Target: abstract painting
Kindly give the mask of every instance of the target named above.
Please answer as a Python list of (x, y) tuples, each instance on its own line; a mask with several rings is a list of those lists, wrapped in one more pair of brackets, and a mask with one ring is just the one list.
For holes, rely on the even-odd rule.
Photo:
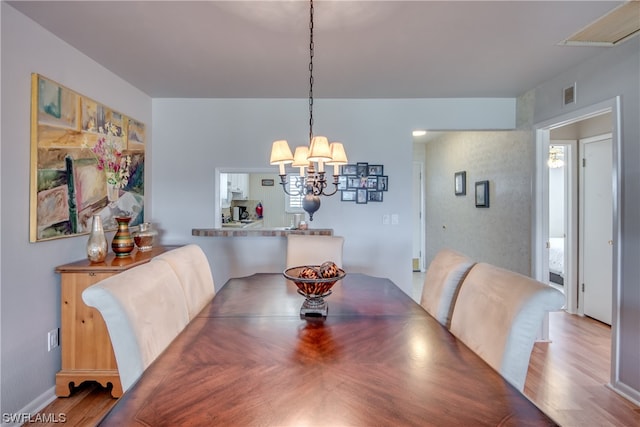
[(132, 217), (130, 225), (134, 226), (144, 221), (144, 172), (145, 128), (144, 124), (41, 75), (33, 73), (32, 78), (31, 111), (31, 172), (30, 195), (30, 241), (34, 242), (86, 234), (90, 231), (92, 216), (100, 215), (106, 230), (116, 230), (115, 216), (127, 215)]

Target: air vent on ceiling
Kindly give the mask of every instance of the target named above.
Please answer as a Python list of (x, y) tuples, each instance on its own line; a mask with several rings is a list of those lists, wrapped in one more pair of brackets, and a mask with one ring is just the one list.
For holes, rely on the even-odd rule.
[(632, 0), (619, 6), (574, 34), (559, 44), (571, 46), (613, 46), (627, 40), (632, 37), (640, 34), (640, 1)]

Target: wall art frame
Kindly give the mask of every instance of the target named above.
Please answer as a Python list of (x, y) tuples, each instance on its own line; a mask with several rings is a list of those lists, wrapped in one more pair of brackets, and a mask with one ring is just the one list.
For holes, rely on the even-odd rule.
[(338, 188), (341, 192), (341, 201), (346, 201), (350, 202), (354, 201), (358, 204), (366, 204), (370, 202), (382, 202), (384, 198), (383, 193), (389, 190), (389, 177), (384, 174), (384, 166), (380, 164), (370, 164), (367, 162), (358, 162), (356, 163), (342, 165), (339, 180)]
[(347, 190), (347, 177), (343, 175), (340, 175), (338, 178), (338, 183), (337, 190), (341, 191), (346, 190)]
[(384, 168), (383, 165), (368, 165), (368, 176), (380, 176), (384, 175), (383, 170), (384, 172)]
[(475, 183), (475, 206), (478, 208), (487, 208), (490, 206), (489, 191), (489, 183), (488, 179), (483, 181), (479, 181)]
[(356, 201), (356, 190), (343, 190), (345, 191), (341, 191), (341, 201), (347, 201), (352, 202)]
[(106, 230), (117, 229), (116, 216), (131, 216), (130, 226), (136, 226), (144, 221), (144, 170), (146, 135), (145, 124), (64, 86), (40, 74), (32, 73), (31, 78), (30, 204), (30, 222), (29, 235), (30, 243), (87, 234), (90, 230), (92, 217), (99, 214)]
[(368, 202), (382, 202), (383, 200), (383, 191), (368, 191), (367, 194), (367, 198)]
[(454, 174), (454, 194), (457, 196), (462, 195), (466, 195), (466, 171), (459, 171)]
[(359, 204), (366, 204), (368, 200), (368, 193), (367, 189), (361, 188), (360, 188), (356, 190), (356, 203)]

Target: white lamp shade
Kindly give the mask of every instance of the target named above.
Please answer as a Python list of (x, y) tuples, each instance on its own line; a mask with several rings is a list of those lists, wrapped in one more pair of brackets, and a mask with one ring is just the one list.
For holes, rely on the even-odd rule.
[(294, 158), (292, 166), (295, 167), (306, 167), (309, 165), (308, 154), (309, 150), (307, 146), (298, 146), (295, 150)]
[(331, 154), (327, 137), (321, 136), (316, 136), (312, 138), (310, 146), (308, 158), (309, 161), (322, 162), (331, 160)]
[(288, 164), (293, 162), (293, 156), (291, 151), (286, 140), (273, 141), (270, 159), (270, 165)]
[(343, 144), (339, 142), (332, 142), (330, 145), (331, 160), (327, 162), (326, 161), (327, 165), (343, 165), (348, 163), (347, 157), (344, 148)]

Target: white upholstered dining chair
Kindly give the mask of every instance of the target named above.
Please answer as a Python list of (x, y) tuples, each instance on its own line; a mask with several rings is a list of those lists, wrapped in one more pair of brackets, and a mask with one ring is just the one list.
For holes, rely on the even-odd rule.
[(185, 297), (190, 320), (194, 318), (215, 296), (214, 282), (208, 260), (204, 252), (198, 245), (190, 244), (172, 250), (159, 255), (153, 260), (168, 263), (176, 273), (180, 281)]
[(187, 306), (179, 279), (169, 263), (152, 261), (125, 271), (101, 281), (85, 289), (82, 293), (83, 300), (88, 306), (95, 307), (101, 314), (107, 327), (115, 356), (123, 392), (130, 388), (142, 373), (185, 327), (189, 320)]
[(460, 285), (475, 262), (466, 256), (450, 249), (445, 248), (439, 251), (430, 264), (426, 273), (421, 296), (420, 305), (445, 327), (449, 328), (454, 305)]
[(340, 236), (302, 235), (288, 234), (287, 239), (286, 268), (294, 267), (304, 265), (319, 265), (327, 261), (334, 262), (338, 267), (342, 268), (343, 264), (343, 254), (344, 238)]
[(546, 312), (561, 310), (564, 304), (564, 297), (558, 290), (526, 276), (484, 263), (479, 263), (472, 267), (460, 288), (453, 312), (450, 331), (491, 366), (521, 392), (524, 388), (532, 348)]

